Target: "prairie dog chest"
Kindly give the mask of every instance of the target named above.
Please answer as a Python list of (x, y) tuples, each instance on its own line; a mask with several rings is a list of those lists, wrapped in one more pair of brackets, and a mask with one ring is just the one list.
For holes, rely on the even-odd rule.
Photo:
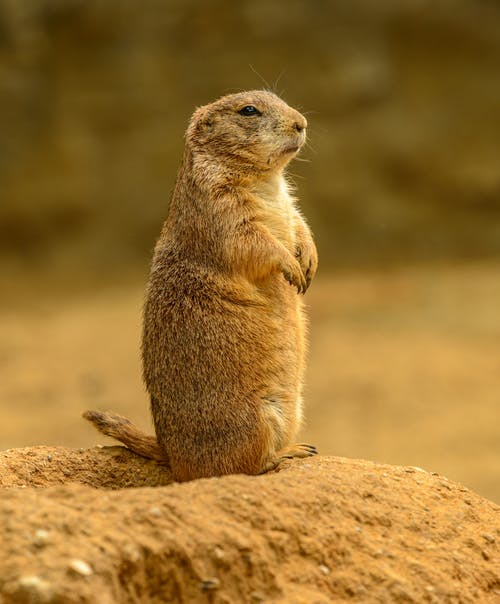
[(284, 177), (280, 175), (272, 178), (272, 179), (261, 182), (256, 186), (253, 192), (258, 201), (258, 210), (257, 219), (265, 225), (277, 239), (281, 241), (291, 252), (295, 246), (295, 238), (293, 221), (295, 211), (294, 201), (289, 191), (289, 187)]

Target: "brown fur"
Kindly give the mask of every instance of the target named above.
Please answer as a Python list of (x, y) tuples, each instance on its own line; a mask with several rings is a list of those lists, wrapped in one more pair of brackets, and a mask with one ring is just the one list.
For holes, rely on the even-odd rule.
[[(154, 253), (144, 312), (142, 349), (144, 378), (150, 397), (157, 442), (117, 416), (87, 412), (86, 417), (104, 433), (114, 436), (142, 455), (157, 458), (158, 453), (170, 463), (176, 481), (233, 473), (259, 474), (276, 466), (283, 457), (312, 455), (316, 450), (310, 445), (291, 445), (301, 424), (306, 327), (301, 298), (317, 270), (317, 254), (309, 228), (295, 206), (282, 171), (305, 142), (306, 119), (271, 92), (253, 91), (229, 95), (196, 110), (187, 129), (185, 152), (176, 183), (169, 212)], [(239, 111), (248, 104), (257, 108), (261, 115), (242, 116)]]

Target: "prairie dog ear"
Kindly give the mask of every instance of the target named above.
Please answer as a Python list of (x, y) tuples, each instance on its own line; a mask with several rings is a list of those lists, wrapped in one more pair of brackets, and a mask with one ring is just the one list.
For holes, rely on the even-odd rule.
[(214, 126), (214, 120), (211, 116), (207, 116), (202, 122), (201, 125), (203, 129), (207, 132), (209, 132), (213, 130)]
[(214, 124), (214, 120), (213, 116), (210, 111), (206, 106), (198, 108), (193, 116), (193, 120), (196, 122), (198, 130), (206, 132), (210, 132), (213, 128)]
[(214, 126), (214, 120), (206, 106), (198, 108), (193, 114), (189, 123), (186, 133), (186, 139), (190, 144), (195, 146), (199, 143), (201, 143), (205, 140), (207, 136), (210, 136)]

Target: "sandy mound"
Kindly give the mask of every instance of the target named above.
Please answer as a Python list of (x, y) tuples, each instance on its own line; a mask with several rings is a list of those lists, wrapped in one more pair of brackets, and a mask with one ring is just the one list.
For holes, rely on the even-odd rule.
[(166, 486), (168, 471), (117, 446), (84, 450), (38, 447), (0, 452), (1, 507), (0, 603), (42, 603), (234, 602), (328, 603), (333, 601), (384, 602), (500, 602), (500, 508), (449, 480), (414, 468), (395, 467), (338, 458), (319, 458), (286, 464), (279, 472), (260, 477), (232, 476)]

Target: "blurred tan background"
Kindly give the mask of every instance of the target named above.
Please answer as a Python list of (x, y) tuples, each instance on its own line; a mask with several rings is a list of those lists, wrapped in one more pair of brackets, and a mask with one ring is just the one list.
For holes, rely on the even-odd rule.
[(500, 5), (493, 1), (303, 0), (246, 2), (175, 0), (0, 0), (0, 448), (46, 443), (85, 447), (103, 440), (78, 417), (85, 408), (116, 409), (150, 430), (148, 403), (141, 384), (139, 350), (141, 304), (152, 247), (166, 213), (183, 143), (183, 132), (194, 107), (236, 90), (270, 86), (308, 116), (310, 146), (291, 168), (303, 208), (316, 234), (320, 255), (320, 273), (307, 296), (311, 318), (311, 346), (305, 436), (326, 453), (422, 467), (447, 475), (500, 502)]

